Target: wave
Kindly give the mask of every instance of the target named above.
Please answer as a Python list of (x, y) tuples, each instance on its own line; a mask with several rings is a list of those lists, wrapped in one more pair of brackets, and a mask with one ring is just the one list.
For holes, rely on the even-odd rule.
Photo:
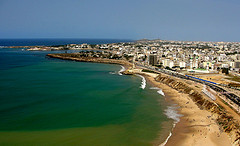
[(180, 107), (172, 106), (168, 106), (166, 110), (165, 108), (165, 115), (167, 115), (167, 117), (174, 120), (174, 123), (178, 123), (180, 121), (180, 117), (184, 116), (180, 114), (179, 115), (177, 109)]
[(159, 93), (161, 95), (165, 96), (164, 92), (162, 91), (163, 90), (157, 87), (150, 87), (150, 89), (157, 90), (158, 90), (157, 93)]
[[(167, 117), (174, 120), (173, 126), (168, 136), (163, 143), (162, 143), (158, 146), (165, 146), (169, 139), (172, 135), (172, 132), (176, 125), (176, 122), (177, 124), (180, 120), (180, 118), (182, 115), (177, 113), (177, 110), (175, 110), (179, 107), (173, 106), (168, 106), (167, 109), (163, 110), (165, 111), (164, 114), (168, 116)], [(157, 87), (150, 87), (150, 89), (155, 90), (157, 90), (157, 94), (158, 93), (162, 95), (165, 96), (164, 92), (162, 91), (163, 90)]]
[(162, 146), (166, 145), (166, 144), (171, 136), (172, 136), (172, 132), (176, 125), (180, 120), (180, 117), (184, 116), (180, 114), (178, 114), (177, 109), (179, 107), (173, 106), (168, 106), (166, 110), (165, 108), (165, 115), (167, 115), (167, 117), (174, 120), (173, 126), (172, 129), (169, 134), (165, 141), (161, 144), (158, 146)]
[(156, 90), (161, 89), (157, 87), (151, 87), (149, 88), (154, 90), (155, 89)]
[(121, 65), (122, 68), (121, 69), (118, 73), (120, 75), (122, 75), (122, 71), (123, 72), (126, 70), (124, 66)]
[(172, 132), (176, 125), (176, 123), (174, 123), (170, 133), (169, 134), (165, 141), (158, 146), (165, 146), (169, 139), (172, 135)]
[(166, 95), (164, 93), (161, 89), (157, 91), (158, 93), (164, 96)]
[(116, 74), (116, 72), (109, 72), (109, 74)]
[[(160, 144), (159, 146), (165, 146), (169, 139), (172, 136), (172, 132), (169, 133), (168, 137), (166, 139), (162, 144)], [(174, 126), (173, 129), (175, 126)], [(175, 124), (174, 124), (175, 125)]]
[(108, 73), (110, 74), (114, 74), (123, 75), (122, 72), (124, 72), (126, 70), (124, 66), (121, 65), (121, 69), (117, 72), (118, 71), (110, 72)]
[(145, 89), (146, 85), (146, 80), (142, 75), (136, 74), (138, 76), (142, 78), (142, 80), (140, 88)]

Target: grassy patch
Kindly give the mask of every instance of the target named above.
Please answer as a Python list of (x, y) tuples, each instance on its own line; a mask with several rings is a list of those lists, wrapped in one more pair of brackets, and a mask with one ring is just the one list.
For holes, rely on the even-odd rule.
[(151, 70), (143, 69), (142, 72), (154, 73), (158, 73), (156, 72)]
[(235, 76), (231, 75), (228, 75), (230, 76), (226, 78), (226, 79), (238, 82), (240, 82), (240, 77)]

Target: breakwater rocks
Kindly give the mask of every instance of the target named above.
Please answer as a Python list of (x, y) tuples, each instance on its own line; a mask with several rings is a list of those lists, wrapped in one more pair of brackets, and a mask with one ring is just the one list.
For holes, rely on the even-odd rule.
[(69, 60), (83, 62), (90, 62), (99, 63), (114, 64), (118, 64), (126, 66), (131, 66), (132, 64), (130, 62), (123, 60), (112, 59), (96, 57), (82, 57), (80, 54), (76, 53), (60, 53), (58, 54), (47, 54), (48, 57), (61, 59), (65, 60)]
[(160, 74), (154, 79), (157, 81), (165, 84), (178, 91), (182, 93), (188, 94), (190, 98), (194, 101), (199, 108), (202, 109), (206, 110), (210, 112), (214, 115), (216, 116), (216, 121), (222, 130), (229, 134), (232, 140), (233, 145), (240, 145), (240, 125), (237, 120), (236, 120), (221, 107), (215, 103), (208, 100), (204, 98), (201, 94), (190, 87), (186, 84), (180, 81), (174, 80), (174, 79), (167, 76), (163, 76)]

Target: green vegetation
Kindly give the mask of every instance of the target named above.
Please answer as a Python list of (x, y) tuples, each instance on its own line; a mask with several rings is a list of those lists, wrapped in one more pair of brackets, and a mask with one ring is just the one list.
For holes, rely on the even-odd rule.
[(158, 73), (156, 72), (151, 70), (145, 69), (141, 70), (144, 72), (154, 73)]
[(123, 46), (127, 46), (132, 44), (131, 43), (123, 43)]
[(233, 106), (231, 106), (225, 101), (221, 99), (222, 102), (229, 107), (234, 110), (232, 107)]
[(81, 51), (78, 53), (63, 53), (57, 54), (63, 57), (68, 57), (79, 58), (83, 57), (96, 58), (100, 58), (115, 59), (122, 59), (122, 56), (116, 55), (118, 54), (113, 54), (109, 52), (95, 51)]
[(230, 74), (228, 78), (226, 78), (226, 79), (238, 82), (240, 82), (240, 77), (235, 76), (231, 75)]
[(223, 68), (222, 71), (223, 74), (224, 72), (227, 76), (229, 73), (229, 69), (227, 68)]
[(200, 70), (204, 71), (207, 70), (202, 68), (198, 68), (194, 70)]
[(226, 53), (226, 55), (231, 55), (240, 54), (240, 53), (239, 53), (236, 51), (231, 53)]
[(160, 64), (161, 65), (153, 65), (155, 66), (159, 68), (160, 68), (164, 67)]
[(164, 69), (171, 70), (170, 67), (166, 66), (168, 67), (164, 67), (166, 68)]
[(143, 47), (143, 45), (138, 45), (135, 47), (139, 48)]
[(134, 57), (130, 56), (129, 56), (125, 54), (124, 55), (123, 57), (127, 60), (129, 60)]
[(95, 48), (96, 46), (96, 44), (90, 44), (91, 49), (92, 48)]
[(67, 45), (51, 45), (48, 47), (67, 47)]

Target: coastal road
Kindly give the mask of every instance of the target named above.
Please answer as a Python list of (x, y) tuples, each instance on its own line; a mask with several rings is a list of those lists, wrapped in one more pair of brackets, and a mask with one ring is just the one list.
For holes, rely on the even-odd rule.
[(204, 80), (194, 77), (181, 74), (180, 73), (168, 70), (162, 69), (157, 68), (149, 66), (144, 66), (140, 64), (135, 65), (137, 66), (145, 69), (148, 69), (157, 73), (162, 73), (179, 78), (189, 80), (203, 84), (210, 87), (212, 89), (216, 91), (221, 93), (224, 96), (229, 99), (240, 107), (240, 100), (239, 96), (238, 96), (233, 93), (231, 93), (221, 87), (219, 87), (217, 83), (212, 82)]

